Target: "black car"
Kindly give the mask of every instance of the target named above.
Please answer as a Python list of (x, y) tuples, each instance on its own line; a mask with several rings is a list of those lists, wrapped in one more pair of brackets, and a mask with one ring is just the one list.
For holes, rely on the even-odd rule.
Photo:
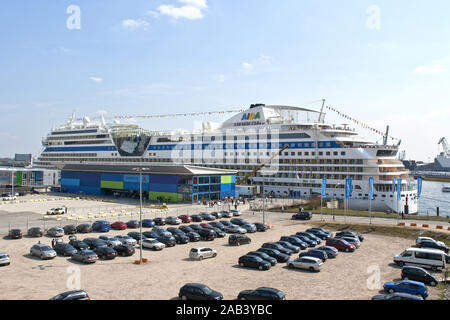
[(293, 253), (294, 253), (294, 251), (290, 249), (288, 249), (279, 244), (275, 243), (265, 243), (262, 245), (262, 249), (263, 248), (275, 249), (285, 254), (289, 255)]
[(189, 238), (190, 242), (196, 242), (201, 240), (201, 239), (200, 235), (196, 232), (189, 232), (185, 233)]
[(221, 229), (222, 231), (225, 227), (225, 225), (220, 222), (216, 221), (212, 221), (214, 222), (210, 222), (209, 224), (214, 227), (217, 228)]
[(118, 255), (123, 256), (131, 256), (135, 253), (135, 249), (134, 246), (125, 244), (120, 244), (122, 245), (115, 246), (114, 249), (115, 250), (117, 251)]
[(245, 224), (248, 224), (248, 222), (242, 219), (238, 218), (232, 218), (230, 221), (231, 223), (236, 225), (241, 226)]
[(140, 222), (136, 220), (131, 220), (126, 223), (128, 229), (135, 229), (140, 227)]
[(291, 220), (311, 220), (312, 217), (312, 213), (310, 212), (299, 212), (299, 213), (292, 215)]
[(42, 237), (43, 235), (43, 230), (39, 227), (33, 227), (28, 230), (27, 235), (31, 237)]
[(92, 232), (92, 226), (89, 224), (81, 224), (76, 227), (77, 234), (78, 233), (88, 233)]
[(427, 240), (422, 240), (420, 243), (420, 247), (423, 248), (429, 248), (441, 250), (448, 254), (449, 251), (449, 247), (445, 245), (439, 243), (435, 241)]
[(258, 257), (271, 263), (272, 266), (275, 266), (277, 264), (277, 260), (274, 258), (263, 252), (253, 251), (249, 252), (248, 251), (247, 255), (253, 255)]
[(181, 231), (177, 232), (171, 232), (172, 236), (176, 241), (177, 244), (187, 244), (190, 240), (190, 238)]
[(238, 246), (242, 244), (250, 244), (251, 242), (251, 238), (243, 234), (231, 234), (229, 237), (228, 241), (229, 245), (236, 246)]
[(207, 286), (202, 284), (194, 283), (189, 283), (181, 287), (179, 291), (179, 298), (182, 300), (222, 300), (224, 296), (220, 293), (211, 289)]
[(102, 247), (108, 247), (108, 245), (106, 241), (96, 238), (87, 238), (82, 241), (89, 245), (90, 250), (93, 250)]
[(166, 245), (166, 247), (172, 247), (176, 245), (176, 239), (172, 236), (167, 235), (163, 234), (161, 234), (155, 239), (162, 243)]
[(212, 212), (211, 215), (212, 215), (217, 219), (219, 219), (223, 218), (223, 214), (220, 212)]
[(297, 234), (293, 235), (292, 236), (297, 238), (305, 243), (310, 247), (315, 247), (317, 244), (315, 240), (311, 240), (310, 238), (300, 235)]
[(322, 228), (309, 228), (311, 229), (307, 229), (306, 232), (313, 234), (323, 240), (325, 240), (332, 237), (333, 235), (332, 233), (327, 230), (326, 230)]
[[(140, 240), (141, 236), (140, 232), (129, 232), (127, 235), (139, 242)], [(142, 233), (142, 238), (143, 240), (147, 238), (145, 235), (147, 233), (145, 232)]]
[(66, 235), (75, 234), (77, 233), (77, 229), (75, 225), (67, 225), (63, 227), (64, 232)]
[(321, 259), (324, 263), (328, 258), (328, 256), (326, 252), (322, 250), (315, 249), (311, 249), (306, 252), (303, 252), (299, 254), (299, 258), (304, 257), (313, 257)]
[(317, 248), (317, 250), (320, 250), (326, 252), (328, 256), (328, 258), (336, 258), (338, 254), (338, 250), (336, 248), (329, 246), (322, 246)]
[(238, 261), (239, 266), (244, 267), (258, 268), (260, 270), (269, 270), (271, 266), (271, 263), (259, 257), (252, 255), (244, 255), (239, 258)]
[(8, 237), (11, 239), (22, 239), (22, 231), (19, 229), (11, 229), (8, 233)]
[(192, 222), (202, 222), (203, 220), (203, 218), (199, 215), (192, 215), (191, 218), (192, 218)]
[(285, 294), (281, 291), (277, 289), (271, 288), (262, 287), (255, 290), (247, 290), (241, 291), (238, 295), (237, 299), (240, 300), (286, 300)]
[(200, 236), (201, 240), (210, 241), (214, 240), (217, 236), (214, 230), (206, 229), (202, 228), (202, 229), (197, 231), (197, 232)]
[(156, 218), (154, 219), (155, 225), (160, 226), (165, 225), (166, 223), (166, 219), (161, 217)]
[(98, 247), (93, 250), (97, 255), (100, 259), (111, 260), (115, 258), (118, 254), (118, 252), (114, 249), (110, 247)]
[[(155, 231), (151, 230), (152, 231), (146, 231), (141, 234), (145, 237), (142, 239), (147, 238), (151, 238), (155, 239), (160, 236), (160, 233), (159, 233)], [(137, 236), (139, 237), (139, 236), (139, 232)], [(140, 238), (136, 239), (138, 241), (140, 240), (138, 239)]]
[(195, 230), (189, 226), (185, 225), (181, 225), (183, 226), (178, 227), (178, 229), (184, 232), (184, 233), (195, 232)]
[(226, 236), (226, 233), (219, 228), (213, 227), (210, 229), (212, 230), (216, 233), (216, 237), (218, 238), (222, 238)]
[(414, 266), (404, 266), (401, 272), (401, 276), (402, 280), (411, 280), (421, 282), (425, 284), (428, 284), (432, 286), (436, 286), (439, 282), (439, 279), (422, 268)]
[(335, 234), (335, 238), (338, 238), (344, 236), (350, 236), (358, 238), (361, 242), (364, 240), (364, 236), (362, 234), (358, 234), (351, 231), (340, 231), (342, 232), (338, 232)]
[(372, 300), (424, 300), (422, 296), (411, 294), (398, 292), (394, 292), (394, 293), (387, 295), (379, 295), (372, 297)]
[(84, 250), (88, 250), (90, 248), (88, 244), (81, 240), (78, 240), (74, 239), (69, 241), (69, 244), (78, 251)]
[(211, 214), (207, 213), (201, 213), (200, 216), (203, 220), (208, 221), (213, 221), (217, 218)]
[(297, 232), (296, 235), (301, 236), (303, 236), (307, 238), (316, 242), (316, 244), (320, 244), (321, 243), (321, 239), (313, 234), (312, 233), (304, 232)]
[(277, 244), (279, 244), (285, 248), (288, 249), (292, 250), (294, 253), (298, 253), (300, 251), (300, 247), (292, 244), (290, 242), (284, 241), (278, 241)]
[(68, 243), (58, 242), (53, 247), (53, 248), (56, 252), (58, 255), (67, 256), (71, 256), (77, 252), (78, 250)]
[(289, 255), (283, 253), (275, 249), (263, 248), (259, 248), (257, 251), (265, 253), (274, 258), (280, 263), (283, 262), (287, 262), (289, 259)]
[(190, 227), (193, 231), (197, 232), (201, 230), (206, 229), (201, 226), (197, 224), (192, 224), (194, 225), (190, 225)]
[(291, 236), (282, 236), (280, 239), (280, 241), (285, 241), (290, 243), (294, 245), (299, 247), (302, 251), (303, 250), (310, 246), (306, 243), (300, 240), (299, 238)]
[(259, 223), (254, 223), (254, 225), (255, 225), (258, 232), (264, 232), (269, 229), (269, 226), (267, 224)]
[(73, 290), (75, 291), (70, 291), (59, 294), (56, 296), (50, 299), (51, 300), (63, 300), (67, 301), (84, 300), (90, 300), (90, 298), (87, 293), (83, 290)]

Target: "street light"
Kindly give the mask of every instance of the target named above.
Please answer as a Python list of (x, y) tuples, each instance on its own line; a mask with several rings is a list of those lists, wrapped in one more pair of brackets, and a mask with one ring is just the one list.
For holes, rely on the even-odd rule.
[(142, 242), (143, 241), (142, 236), (142, 172), (144, 171), (148, 171), (151, 169), (147, 168), (138, 167), (131, 170), (136, 171), (140, 172), (139, 173), (140, 187), (140, 230), (140, 258), (139, 262), (141, 263), (143, 262), (142, 253), (143, 249)]

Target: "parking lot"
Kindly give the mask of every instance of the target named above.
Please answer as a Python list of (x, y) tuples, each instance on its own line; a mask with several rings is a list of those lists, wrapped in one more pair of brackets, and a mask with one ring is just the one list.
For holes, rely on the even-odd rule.
[[(190, 282), (201, 282), (222, 293), (225, 299), (235, 299), (241, 290), (252, 289), (262, 286), (274, 287), (283, 291), (288, 299), (369, 299), (380, 292), (376, 287), (378, 270), (380, 290), (384, 282), (399, 279), (400, 269), (392, 264), (393, 256), (401, 252), (413, 244), (411, 240), (406, 239), (367, 234), (362, 246), (353, 253), (339, 253), (338, 258), (327, 260), (319, 273), (289, 269), (281, 262), (267, 271), (239, 267), (237, 263), (239, 257), (250, 251), (257, 250), (264, 242), (277, 241), (283, 236), (306, 230), (310, 226), (305, 222), (291, 222), (287, 217), (277, 213), (267, 213), (266, 222), (273, 228), (263, 233), (248, 234), (252, 240), (251, 244), (234, 247), (227, 244), (228, 236), (209, 242), (204, 241), (179, 245), (156, 252), (144, 249), (143, 257), (149, 259), (149, 264), (137, 265), (133, 263), (139, 256), (139, 250), (133, 257), (118, 257), (113, 260), (105, 261), (100, 260), (91, 265), (84, 265), (59, 256), (52, 260), (43, 261), (29, 255), (29, 248), (38, 241), (51, 245), (52, 238), (45, 236), (41, 238), (25, 238), (18, 240), (0, 239), (0, 250), (10, 253), (12, 261), (11, 266), (1, 267), (2, 289), (0, 293), (0, 299), (49, 299), (57, 294), (68, 290), (68, 285), (74, 284), (74, 274), (80, 273), (81, 288), (87, 291), (92, 299), (176, 299), (181, 285)], [(200, 261), (191, 261), (188, 257), (190, 248), (203, 244), (218, 251), (217, 258)], [(252, 222), (261, 221), (262, 216), (246, 212), (240, 217)], [(78, 239), (89, 237), (99, 237), (100, 233), (78, 234)], [(430, 287), (430, 299), (437, 298), (439, 293), (437, 289)], [(125, 234), (132, 230), (112, 231), (108, 235)], [(127, 221), (127, 217), (123, 217), (119, 220)], [(68, 236), (64, 236), (64, 241), (68, 242)]]

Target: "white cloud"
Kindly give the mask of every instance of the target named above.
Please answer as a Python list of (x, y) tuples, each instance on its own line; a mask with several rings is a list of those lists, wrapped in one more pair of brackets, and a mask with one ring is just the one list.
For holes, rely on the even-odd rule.
[(146, 13), (153, 18), (159, 18), (159, 13), (155, 11), (151, 10), (148, 10)]
[(242, 63), (241, 65), (241, 69), (244, 73), (249, 74), (255, 71), (256, 69), (264, 67), (266, 68), (272, 66), (273, 62), (273, 57), (261, 54), (261, 56), (251, 61), (247, 61)]
[(435, 64), (428, 65), (424, 65), (416, 67), (413, 72), (416, 73), (442, 73), (447, 71), (446, 67), (442, 64), (438, 63), (433, 63)]
[(130, 31), (134, 31), (140, 28), (144, 29), (142, 30), (147, 30), (149, 26), (149, 24), (147, 21), (143, 20), (142, 20), (127, 19), (122, 21), (122, 27), (127, 30)]
[(184, 4), (184, 5), (180, 7), (176, 7), (172, 5), (161, 5), (157, 8), (160, 14), (168, 16), (175, 20), (184, 18), (185, 19), (193, 20), (202, 19), (204, 16), (203, 12), (207, 7), (207, 0), (180, 0), (178, 1)]
[(95, 82), (99, 83), (105, 81), (101, 78), (97, 77), (90, 77), (89, 79), (94, 82)]
[(242, 62), (242, 67), (244, 70), (248, 70), (249, 71), (253, 69), (253, 65), (251, 63), (245, 62), (243, 64)]

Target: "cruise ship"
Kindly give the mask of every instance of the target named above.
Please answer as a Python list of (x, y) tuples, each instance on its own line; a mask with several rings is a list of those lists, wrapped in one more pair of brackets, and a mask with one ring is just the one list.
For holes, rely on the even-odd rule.
[[(369, 210), (369, 176), (374, 178), (374, 197), (370, 204), (373, 211), (403, 212), (407, 204), (409, 214), (418, 212), (417, 183), (397, 158), (399, 144), (388, 145), (386, 136), (381, 144), (367, 140), (346, 124), (333, 124), (325, 122), (323, 107), (320, 111), (299, 107), (290, 106), (255, 104), (220, 124), (207, 122), (198, 130), (153, 131), (144, 129), (135, 124), (124, 124), (116, 120), (108, 124), (103, 116), (95, 122), (86, 117), (77, 121), (73, 115), (62, 127), (52, 129), (43, 140), (43, 149), (34, 159), (34, 167), (59, 168), (66, 164), (89, 165), (118, 165), (122, 166), (186, 164), (239, 171), (236, 179), (242, 179), (267, 160), (271, 159), (262, 169), (245, 181), (245, 185), (259, 185), (264, 187), (264, 194), (276, 197), (310, 198), (321, 195), (323, 178), (327, 179), (327, 200), (344, 199), (345, 178), (352, 177), (353, 191), (348, 201), (348, 208), (358, 210)], [(399, 198), (397, 189), (393, 192), (393, 177), (402, 180)]]

